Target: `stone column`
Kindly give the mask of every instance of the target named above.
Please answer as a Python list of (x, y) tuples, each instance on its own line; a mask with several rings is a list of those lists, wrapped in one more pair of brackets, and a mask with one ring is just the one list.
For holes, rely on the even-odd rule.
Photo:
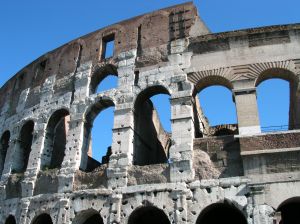
[(112, 154), (109, 161), (109, 166), (107, 170), (107, 175), (109, 179), (108, 182), (108, 187), (112, 189), (119, 187), (126, 186), (127, 184), (127, 170), (128, 166), (132, 165), (133, 157), (133, 135), (134, 137), (133, 128), (133, 116), (131, 108), (116, 108), (115, 112), (114, 121), (112, 149)]
[(171, 118), (172, 122), (172, 145), (169, 153), (171, 166), (170, 175), (171, 182), (191, 181), (194, 177), (193, 160), (193, 144), (194, 132), (193, 111), (192, 96), (182, 96), (171, 99), (171, 108), (172, 114)]
[(256, 89), (252, 84), (250, 81), (238, 81), (233, 83), (234, 87), (232, 91), (233, 91), (236, 107), (238, 122), (239, 130), (239, 134), (241, 135), (256, 134), (261, 132), (261, 128), (260, 127), (258, 109), (256, 95)]
[(121, 219), (121, 208), (122, 198), (122, 194), (113, 194), (111, 198), (110, 216), (110, 223), (120, 223)]

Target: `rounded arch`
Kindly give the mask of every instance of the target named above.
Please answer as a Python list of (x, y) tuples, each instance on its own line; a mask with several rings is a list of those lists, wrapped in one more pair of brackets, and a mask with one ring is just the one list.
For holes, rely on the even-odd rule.
[(102, 218), (101, 216), (96, 210), (92, 209), (87, 209), (89, 210), (82, 211), (77, 214), (72, 222), (72, 224), (102, 224), (104, 223)]
[(134, 210), (130, 215), (128, 220), (128, 224), (141, 224), (139, 223), (148, 224), (158, 223), (163, 224), (170, 224), (170, 222), (167, 215), (164, 212), (164, 211), (154, 206), (143, 206)]
[[(84, 115), (85, 119), (84, 128), (84, 132), (82, 148), (82, 153), (81, 160), (80, 169), (88, 172), (93, 170), (103, 164), (109, 162), (109, 157), (111, 153), (111, 149), (109, 146), (108, 148), (105, 155), (102, 157), (102, 161), (98, 161), (98, 160), (93, 158), (92, 137), (93, 125), (96, 118), (103, 111), (107, 109), (115, 106), (115, 104), (111, 98), (105, 97), (100, 97), (97, 101), (88, 107)], [(113, 126), (111, 127), (106, 127), (112, 131), (113, 127)], [(101, 133), (97, 133), (97, 135), (101, 137)], [(109, 112), (113, 114), (113, 110), (109, 111)]]
[(265, 70), (259, 74), (255, 81), (255, 87), (256, 87), (261, 83), (266, 80), (275, 78), (282, 79), (289, 82), (291, 86), (292, 85), (297, 85), (299, 80), (298, 76), (297, 76), (291, 71), (286, 69), (280, 68), (271, 68)]
[[(289, 130), (299, 128), (300, 126), (300, 118), (299, 113), (300, 109), (299, 100), (297, 94), (298, 89), (299, 77), (293, 72), (287, 69), (274, 67), (276, 68), (272, 68), (266, 69), (260, 73), (255, 81), (255, 87), (257, 87), (258, 92), (257, 97), (258, 99), (260, 120), (263, 126), (268, 126), (262, 128), (266, 131), (274, 131), (288, 128)], [(281, 113), (276, 115), (282, 117), (281, 123), (271, 124), (272, 120), (270, 115), (272, 115), (272, 110), (280, 111)], [(271, 102), (273, 94), (270, 91), (272, 88), (273, 92), (278, 94), (278, 98), (276, 102), (272, 101)], [(273, 85), (280, 86), (281, 91), (280, 94), (276, 91)], [(269, 110), (267, 114), (267, 109), (261, 105), (266, 105), (267, 103), (272, 104), (268, 106)], [(260, 92), (264, 93), (262, 98)], [(268, 81), (268, 83), (263, 83), (264, 81)], [(277, 120), (275, 117), (273, 120)], [(267, 98), (268, 100), (264, 99)], [(278, 125), (280, 126), (273, 126)]]
[(5, 223), (6, 224), (16, 224), (16, 221), (14, 216), (13, 215), (9, 215), (6, 220)]
[(119, 77), (118, 76), (117, 68), (115, 65), (108, 63), (104, 63), (106, 62), (99, 64), (97, 64), (94, 68), (91, 77), (90, 87), (90, 91), (92, 94), (96, 92), (98, 85), (107, 77), (111, 75)]
[(197, 219), (196, 224), (213, 224), (226, 223), (243, 224), (247, 224), (247, 222), (246, 218), (243, 213), (230, 202), (228, 201), (223, 201), (225, 202), (220, 202), (212, 204), (203, 209)]
[(0, 141), (0, 175), (1, 175), (4, 168), (5, 160), (7, 152), (9, 146), (10, 138), (10, 131), (6, 130), (2, 135)]
[(135, 99), (134, 104), (134, 109), (139, 106), (139, 104), (143, 103), (146, 100), (150, 98), (155, 95), (160, 94), (166, 94), (170, 96), (171, 96), (171, 94), (170, 92), (165, 86), (161, 85), (152, 85), (154, 86), (149, 86), (138, 93)]
[(278, 212), (280, 213), (280, 218), (279, 216), (280, 222), (278, 223), (283, 224), (298, 224), (300, 221), (300, 212), (299, 214), (300, 208), (300, 197), (294, 197), (288, 199), (283, 202), (278, 206), (277, 211)]
[(62, 164), (65, 153), (66, 141), (69, 128), (70, 115), (68, 110), (64, 108), (57, 110), (53, 112), (48, 121), (46, 131), (42, 156), (41, 159), (41, 168), (60, 168), (61, 164)]
[(31, 224), (53, 224), (53, 223), (52, 219), (50, 215), (46, 213), (43, 213), (34, 218)]
[[(163, 163), (167, 163), (168, 159), (169, 151), (171, 144), (171, 139), (170, 141), (171, 134), (166, 131), (163, 126), (162, 121), (168, 120), (165, 118), (161, 120), (157, 109), (152, 101), (151, 97), (162, 94), (170, 96), (170, 92), (162, 85), (155, 85), (147, 88), (140, 92), (137, 96), (134, 103), (134, 145), (133, 164), (138, 165), (147, 165)], [(166, 99), (161, 98), (164, 96), (159, 96), (161, 101)], [(167, 110), (166, 105), (163, 105), (164, 109)], [(160, 106), (157, 103), (156, 106)]]
[(35, 124), (33, 120), (26, 120), (20, 130), (19, 137), (17, 145), (17, 149), (15, 154), (15, 158), (14, 165), (12, 171), (13, 172), (25, 172), (27, 168), (29, 158), (31, 151), (33, 136), (34, 128)]
[(216, 85), (225, 87), (229, 89), (231, 91), (233, 88), (233, 86), (231, 82), (226, 78), (222, 76), (213, 75), (211, 76), (206, 76), (198, 80), (198, 81), (195, 85), (193, 93), (194, 96), (200, 92), (204, 89), (211, 86), (216, 86)]

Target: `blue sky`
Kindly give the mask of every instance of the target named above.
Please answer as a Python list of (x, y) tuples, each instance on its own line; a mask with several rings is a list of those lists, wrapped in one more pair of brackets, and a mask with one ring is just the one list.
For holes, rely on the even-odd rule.
[[(76, 38), (116, 22), (148, 12), (180, 3), (187, 2), (182, 0), (112, 0), (108, 1), (90, 0), (83, 1), (75, 0), (54, 0), (48, 1), (28, 0), (24, 1), (18, 0), (0, 0), (0, 7), (0, 82), (1, 86), (13, 75), (23, 67), (45, 53), (58, 47)], [(198, 9), (200, 15), (212, 32), (217, 32), (269, 25), (295, 23), (300, 22), (300, 0), (253, 0), (249, 1), (235, 0), (199, 0), (194, 2)], [(281, 101), (284, 105), (288, 105), (288, 84), (273, 80), (268, 83), (259, 87), (258, 96), (264, 96), (267, 100), (258, 97), (262, 126), (287, 124), (287, 106), (285, 110), (272, 106), (273, 100)], [(212, 87), (201, 92), (200, 96), (206, 115), (210, 118), (212, 125), (226, 122), (231, 123), (236, 121), (234, 104), (229, 105), (232, 100), (231, 93), (219, 87)], [(165, 105), (169, 105), (167, 97), (154, 101), (162, 103), (158, 107), (166, 129), (170, 130), (169, 110), (159, 109)], [(110, 144), (102, 139), (100, 143), (99, 148)], [(107, 126), (102, 122), (100, 126)], [(275, 99), (275, 93), (279, 94)]]

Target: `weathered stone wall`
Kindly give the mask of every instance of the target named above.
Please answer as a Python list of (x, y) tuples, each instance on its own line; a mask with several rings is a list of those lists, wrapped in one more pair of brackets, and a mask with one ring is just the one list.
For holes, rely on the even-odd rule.
[[(202, 21), (192, 3), (186, 3), (137, 17), (88, 34), (44, 55), (20, 71), (0, 89), (1, 176), (0, 187), (0, 223), (18, 223), (22, 224), (55, 223), (117, 223), (155, 222), (159, 220), (165, 223), (206, 223), (212, 221), (230, 223), (272, 223), (291, 213), (285, 213), (285, 207), (292, 200), (299, 206), (300, 187), (298, 130), (294, 130), (300, 122), (299, 76), (300, 72), (300, 24), (276, 26), (212, 34)], [(289, 132), (261, 134), (256, 98), (256, 86), (268, 78), (281, 78), (290, 82), (290, 103)], [(226, 124), (216, 127), (209, 127), (209, 122), (203, 113), (196, 94), (210, 85), (221, 85), (231, 89), (237, 112), (238, 124)], [(108, 164), (100, 164), (91, 159), (90, 133), (95, 117), (103, 110), (111, 106), (115, 107), (112, 146), (107, 155)], [(166, 94), (170, 95), (172, 133), (165, 132), (153, 107), (142, 104), (155, 94)], [(108, 75), (118, 76), (118, 87), (97, 93), (95, 88)], [(139, 153), (146, 152), (137, 141), (138, 135), (143, 135), (147, 144), (155, 148), (156, 155), (147, 151), (147, 158)], [(112, 57), (104, 58), (107, 41), (114, 41), (114, 52)], [(148, 163), (136, 163), (135, 158), (141, 158)]]

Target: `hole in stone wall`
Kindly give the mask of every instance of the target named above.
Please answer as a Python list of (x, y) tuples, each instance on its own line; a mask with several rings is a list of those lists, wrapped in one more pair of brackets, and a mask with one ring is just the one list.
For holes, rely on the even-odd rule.
[(114, 53), (115, 41), (115, 36), (114, 34), (110, 34), (110, 35), (103, 37), (102, 42), (102, 52), (101, 59), (106, 59), (112, 57), (113, 57)]
[(139, 223), (148, 224), (158, 223), (163, 224), (170, 224), (170, 222), (167, 216), (163, 211), (163, 210), (157, 208), (153, 206), (144, 206), (134, 210), (130, 215), (129, 217), (128, 224), (141, 224)]
[(14, 164), (12, 172), (23, 172), (26, 170), (31, 150), (32, 143), (33, 137), (34, 123), (33, 121), (29, 121), (25, 123), (21, 129), (16, 153), (15, 158)]
[(5, 161), (6, 156), (9, 145), (10, 137), (10, 133), (9, 131), (5, 131), (2, 136), (0, 140), (0, 157), (1, 155), (0, 162), (0, 174), (1, 176), (4, 167)]
[(112, 136), (112, 132), (114, 115), (114, 105), (112, 101), (103, 99), (93, 105), (90, 110), (86, 116), (86, 122), (84, 127), (84, 131), (83, 152), (81, 164), (81, 169), (89, 172), (100, 166), (102, 164), (107, 164), (109, 161), (109, 157), (111, 153)]
[(50, 169), (56, 168), (60, 168), (63, 161), (64, 155), (65, 157), (66, 140), (69, 129), (69, 123), (70, 119), (69, 112), (64, 109), (60, 109), (62, 110), (55, 111), (50, 118), (47, 125), (45, 138), (44, 145), (41, 162), (41, 169), (51, 168)]
[(36, 217), (32, 223), (33, 224), (53, 224), (52, 220), (49, 214), (44, 214), (46, 213), (42, 214), (37, 217)]
[(278, 219), (276, 223), (289, 224), (298, 224), (300, 219), (300, 212), (299, 214), (300, 208), (300, 197), (296, 197), (287, 200), (281, 204), (277, 210), (280, 213), (276, 215), (279, 217), (273, 217)]
[(247, 221), (245, 217), (242, 212), (232, 205), (231, 205), (226, 202), (227, 203), (217, 203), (210, 205), (203, 210), (200, 214), (196, 222), (196, 224), (213, 224), (226, 223), (243, 224), (247, 224)]
[(289, 82), (281, 79), (270, 79), (265, 81), (264, 81), (259, 84), (257, 90), (257, 99), (261, 128), (263, 132), (274, 131), (283, 131), (289, 129), (289, 107), (290, 99), (289, 86)]
[(195, 100), (195, 101), (200, 100), (194, 104), (195, 114), (199, 123), (196, 132), (197, 137), (202, 135), (207, 136), (217, 136), (237, 134), (237, 125), (236, 108), (232, 96), (232, 92), (227, 88), (223, 86), (217, 85), (213, 85), (215, 86), (210, 86), (203, 89), (199, 92)]
[(16, 220), (15, 220), (14, 216), (11, 215), (6, 219), (5, 224), (16, 224)]
[(170, 115), (171, 113), (170, 111), (169, 94), (167, 90), (160, 86), (154, 86), (156, 87), (151, 87), (143, 91), (137, 98), (135, 103), (134, 116), (134, 165), (146, 165), (162, 163), (166, 163), (168, 160), (168, 156), (169, 150), (171, 143), (170, 139), (171, 135), (170, 133), (171, 129)]

